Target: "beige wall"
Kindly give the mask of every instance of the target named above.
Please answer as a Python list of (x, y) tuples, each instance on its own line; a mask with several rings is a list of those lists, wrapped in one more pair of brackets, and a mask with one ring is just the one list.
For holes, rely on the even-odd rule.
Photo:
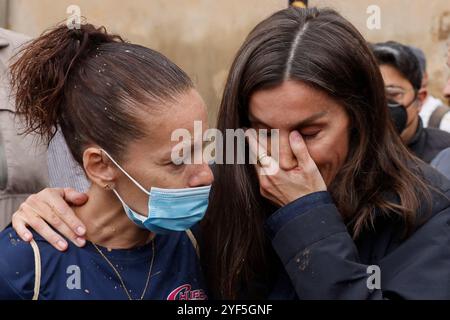
[(8, 9), (7, 4), (8, 4), (7, 0), (0, 0), (0, 26), (1, 28), (5, 28), (7, 24), (7, 17)]
[[(66, 9), (69, 4), (79, 4), (83, 15), (92, 23), (105, 25), (111, 31), (120, 33), (129, 40), (151, 47), (164, 53), (188, 72), (196, 82), (210, 109), (210, 120), (213, 125), (227, 72), (235, 53), (245, 37), (255, 24), (273, 12), (286, 6), (287, 0), (127, 0), (9, 0), (8, 24), (11, 29), (34, 36), (38, 35), (46, 28), (67, 17)], [(445, 12), (450, 13), (450, 0), (310, 0), (311, 5), (330, 6), (338, 9), (357, 26), (369, 41), (396, 40), (418, 46), (424, 49), (428, 57), (432, 91), (436, 96), (440, 94), (447, 72), (445, 65), (445, 42), (442, 34), (448, 37), (443, 27), (437, 24)], [(366, 28), (367, 8), (369, 4), (378, 4), (381, 8), (381, 29), (372, 31)], [(447, 22), (450, 29), (450, 15)]]
[(47, 27), (66, 18), (66, 7), (71, 4), (79, 5), (83, 14), (89, 22), (106, 25), (109, 30), (123, 34), (128, 40), (145, 45), (162, 52), (188, 72), (197, 84), (209, 107), (211, 124), (215, 123), (216, 113), (226, 76), (234, 54), (251, 28), (259, 21), (274, 11), (285, 7), (286, 1), (270, 0), (258, 0), (258, 5), (253, 1), (232, 0), (222, 1), (200, 0), (80, 0), (12, 0), (10, 4), (9, 25), (14, 30), (35, 36)]
[[(450, 38), (450, 0), (331, 0), (311, 0), (312, 5), (323, 6), (331, 6), (340, 12), (358, 28), (368, 41), (375, 42), (393, 40), (421, 48), (426, 54), (430, 79), (430, 90), (432, 94), (441, 98), (444, 85), (450, 73), (446, 65), (447, 43)], [(366, 23), (369, 16), (366, 12), (368, 5), (377, 4), (381, 10), (381, 30), (369, 30)]]

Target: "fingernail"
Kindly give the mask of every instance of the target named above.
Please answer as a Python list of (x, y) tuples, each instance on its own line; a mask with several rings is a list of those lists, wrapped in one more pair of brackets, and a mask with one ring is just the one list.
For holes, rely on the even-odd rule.
[(25, 240), (25, 241), (29, 241), (33, 238), (32, 237), (31, 233), (27, 232), (23, 234), (23, 236)]
[(294, 140), (300, 140), (300, 135), (298, 131), (294, 131), (292, 132), (291, 133), (291, 138)]
[(65, 241), (61, 240), (60, 239), (57, 243), (58, 248), (62, 250), (66, 249), (67, 245), (67, 243)]
[(85, 228), (84, 228), (80, 226), (76, 228), (76, 231), (78, 235), (83, 236), (86, 231)]
[(86, 244), (86, 240), (82, 238), (76, 238), (75, 240), (78, 246), (82, 247), (83, 246)]

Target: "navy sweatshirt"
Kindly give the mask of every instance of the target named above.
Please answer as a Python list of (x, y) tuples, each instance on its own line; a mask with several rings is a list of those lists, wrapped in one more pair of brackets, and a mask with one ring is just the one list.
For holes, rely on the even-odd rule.
[[(98, 299), (107, 300), (115, 300), (128, 299), (119, 279), (113, 269), (94, 247), (90, 242), (83, 248), (79, 248), (69, 242), (69, 249), (65, 252), (60, 252), (55, 249), (41, 237), (34, 233), (34, 237), (40, 250), (42, 269), (40, 293), (39, 299), (46, 300), (94, 300)], [(174, 233), (166, 235), (156, 235), (155, 240), (155, 256), (149, 286), (143, 299), (172, 300), (206, 299), (206, 292), (201, 271), (196, 253), (191, 242), (185, 233)], [(33, 251), (29, 243), (21, 241), (18, 236), (12, 228), (6, 228), (0, 235), (0, 300), (21, 299), (30, 300), (33, 296), (35, 273), (35, 265)], [(144, 289), (150, 266), (152, 255), (152, 244), (128, 250), (109, 250), (99, 247), (118, 271), (130, 293), (132, 299), (139, 299)]]

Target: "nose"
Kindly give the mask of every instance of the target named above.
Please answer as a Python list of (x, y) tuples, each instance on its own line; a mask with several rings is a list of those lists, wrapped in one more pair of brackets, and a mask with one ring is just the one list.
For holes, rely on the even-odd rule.
[(211, 169), (207, 163), (196, 165), (195, 166), (195, 170), (192, 175), (189, 179), (189, 187), (198, 187), (211, 185), (214, 179), (213, 174)]
[(279, 165), (281, 169), (286, 171), (294, 169), (297, 165), (298, 163), (296, 158), (291, 149), (289, 139), (289, 134), (281, 134), (280, 132), (279, 151)]

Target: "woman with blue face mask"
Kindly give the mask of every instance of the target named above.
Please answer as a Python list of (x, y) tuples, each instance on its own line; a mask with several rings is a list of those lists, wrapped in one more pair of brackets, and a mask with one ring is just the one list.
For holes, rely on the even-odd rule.
[[(87, 243), (83, 249), (71, 244), (64, 254), (58, 251), (36, 234), (31, 244), (20, 240), (17, 234), (10, 227), (0, 234), (0, 299), (206, 299), (206, 292), (197, 256), (195, 239), (189, 229), (204, 217), (213, 176), (207, 164), (175, 165), (172, 161), (172, 150), (176, 142), (170, 140), (171, 132), (179, 128), (193, 131), (194, 121), (207, 122), (205, 105), (188, 76), (178, 67), (161, 54), (142, 46), (126, 43), (118, 36), (108, 34), (104, 29), (85, 24), (78, 30), (70, 30), (64, 25), (50, 30), (29, 44), (12, 67), (12, 83), (15, 90), (17, 108), (26, 121), (26, 132), (38, 132), (48, 143), (59, 127), (75, 160), (82, 166), (91, 184), (87, 193), (89, 201), (73, 210), (86, 227)], [(54, 207), (42, 208), (56, 218)], [(193, 139), (192, 148), (203, 144)]]

